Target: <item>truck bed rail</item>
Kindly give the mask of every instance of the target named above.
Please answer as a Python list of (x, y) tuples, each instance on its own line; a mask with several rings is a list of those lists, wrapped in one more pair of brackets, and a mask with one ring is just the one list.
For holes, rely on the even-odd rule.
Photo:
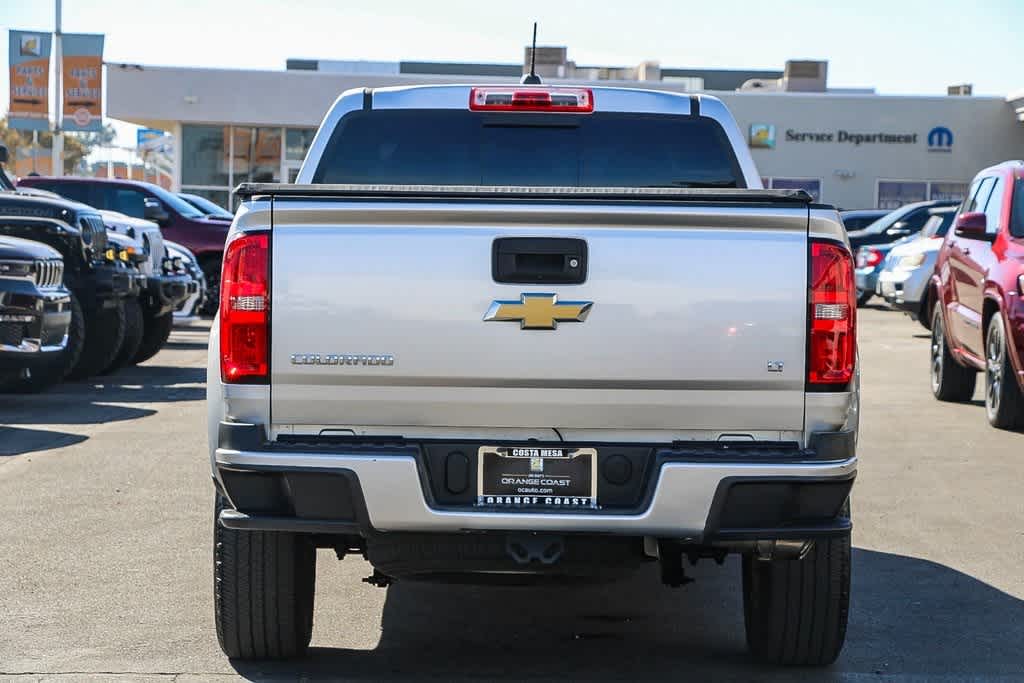
[(810, 205), (814, 199), (804, 190), (786, 190), (718, 188), (609, 187), (505, 186), (441, 185), (318, 184), (242, 183), (234, 191), (240, 198), (281, 197), (382, 198), (386, 197), (407, 198), (550, 200), (667, 201), (676, 202), (765, 204), (778, 205)]

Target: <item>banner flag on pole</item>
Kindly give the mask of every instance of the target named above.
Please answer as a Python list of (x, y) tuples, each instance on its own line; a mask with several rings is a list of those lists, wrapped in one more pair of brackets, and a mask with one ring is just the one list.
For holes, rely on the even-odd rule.
[(10, 99), (8, 122), (9, 127), (15, 129), (45, 131), (49, 129), (49, 69), (52, 41), (52, 35), (48, 33), (16, 30), (9, 30)]
[(61, 127), (65, 132), (87, 132), (100, 131), (102, 127), (102, 60), (104, 36), (93, 34), (65, 34), (61, 35), (62, 69), (62, 91), (63, 113)]

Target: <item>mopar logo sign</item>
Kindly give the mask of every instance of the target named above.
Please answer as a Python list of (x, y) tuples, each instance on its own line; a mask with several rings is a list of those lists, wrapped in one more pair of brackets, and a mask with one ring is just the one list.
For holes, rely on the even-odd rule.
[(948, 128), (942, 126), (938, 126), (931, 129), (927, 136), (927, 143), (930, 152), (951, 152), (954, 138), (952, 131)]

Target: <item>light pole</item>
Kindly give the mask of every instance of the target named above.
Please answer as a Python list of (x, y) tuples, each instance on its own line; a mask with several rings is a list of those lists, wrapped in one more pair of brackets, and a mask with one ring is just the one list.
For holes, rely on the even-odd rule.
[(55, 109), (55, 120), (54, 133), (52, 139), (52, 174), (58, 177), (63, 175), (63, 149), (64, 145), (63, 134), (61, 127), (62, 107), (62, 35), (61, 26), (62, 0), (55, 0), (55, 38), (54, 43), (56, 92)]

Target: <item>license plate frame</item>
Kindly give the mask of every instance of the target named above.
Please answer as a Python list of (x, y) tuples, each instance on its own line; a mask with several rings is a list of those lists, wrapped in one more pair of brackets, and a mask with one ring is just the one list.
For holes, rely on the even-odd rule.
[(486, 507), (519, 508), (540, 508), (546, 511), (597, 509), (597, 449), (556, 446), (509, 446), (487, 445), (479, 447), (477, 462), (477, 505)]

